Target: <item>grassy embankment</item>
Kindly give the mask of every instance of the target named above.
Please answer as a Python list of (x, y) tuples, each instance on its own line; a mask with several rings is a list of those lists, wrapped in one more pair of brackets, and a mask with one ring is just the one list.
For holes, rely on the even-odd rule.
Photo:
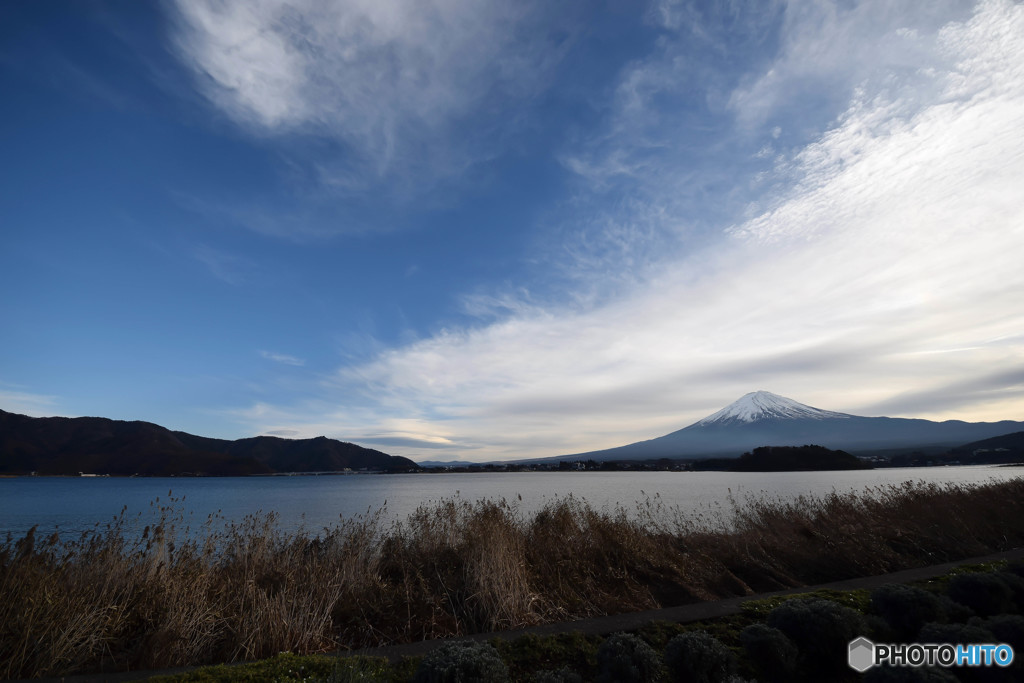
[(66, 674), (77, 671), (139, 669), (263, 658), (284, 651), (302, 653), (424, 639), (657, 607), (875, 574), (1003, 550), (1024, 543), (1024, 479), (971, 487), (912, 484), (828, 497), (734, 502), (726, 529), (716, 528), (722, 520), (687, 516), (650, 502), (636, 511), (598, 511), (576, 498), (562, 499), (527, 517), (506, 501), (446, 501), (421, 509), (399, 524), (386, 525), (379, 514), (348, 520), (318, 534), (280, 532), (269, 515), (220, 528), (210, 519), (200, 533), (182, 534), (181, 520), (168, 508), (138, 541), (125, 518), (76, 539), (24, 537), (0, 545), (0, 678)]

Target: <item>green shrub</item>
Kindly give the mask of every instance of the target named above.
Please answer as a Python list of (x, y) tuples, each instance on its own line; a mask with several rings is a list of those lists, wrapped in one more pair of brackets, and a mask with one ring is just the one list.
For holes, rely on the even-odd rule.
[(980, 616), (984, 617), (1002, 613), (1015, 609), (1014, 590), (1004, 576), (999, 573), (979, 573), (961, 574), (953, 577), (949, 582), (948, 594), (951, 599), (968, 607)]
[(996, 642), (1008, 644), (1012, 647), (1016, 653), (1024, 653), (1024, 616), (1007, 614), (994, 616), (984, 620), (971, 620), (968, 624), (980, 626), (994, 634)]
[(421, 662), (414, 676), (414, 683), (495, 683), (508, 680), (508, 670), (495, 649), (490, 644), (467, 641), (458, 641), (444, 644), (426, 656)]
[[(154, 683), (261, 683), (266, 681), (291, 680), (327, 680), (337, 670), (339, 662), (336, 658), (316, 655), (308, 656), (298, 656), (292, 653), (281, 653), (274, 657), (250, 663), (235, 665), (221, 665), (202, 667), (181, 674), (156, 676), (145, 679)], [(359, 657), (355, 659), (386, 667), (386, 660)]]
[(578, 631), (544, 636), (533, 634), (525, 634), (512, 640), (496, 639), (491, 641), (508, 667), (510, 677), (514, 680), (529, 680), (534, 673), (540, 671), (556, 672), (562, 669), (579, 673), (585, 680), (592, 680), (596, 675), (596, 655), (599, 645), (604, 639), (595, 635), (586, 636)]
[(946, 624), (940, 623), (928, 623), (923, 626), (918, 636), (919, 642), (931, 643), (967, 644), (988, 643), (994, 642), (995, 638), (992, 632), (977, 623), (969, 624), (950, 623)]
[(939, 598), (944, 618), (940, 621), (945, 621), (962, 623), (967, 621), (970, 618), (976, 616), (975, 612), (969, 607), (953, 600), (947, 595), (941, 595)]
[(1008, 571), (999, 571), (995, 573), (1008, 587), (1011, 590), (1012, 598), (1014, 604), (1007, 609), (1008, 612), (1019, 614), (1024, 614), (1024, 578), (1016, 573)]
[(896, 638), (906, 640), (914, 637), (925, 623), (941, 621), (944, 617), (941, 601), (935, 594), (914, 586), (897, 584), (887, 584), (876, 589), (871, 593), (870, 604), (872, 611), (881, 616), (892, 629)]
[(862, 683), (959, 683), (959, 679), (948, 670), (934, 667), (891, 667), (886, 666), (869, 669), (863, 676)]
[(867, 631), (867, 625), (862, 615), (852, 609), (827, 600), (819, 599), (794, 599), (779, 605), (768, 615), (767, 624), (780, 630), (796, 644), (807, 667), (815, 673), (846, 668), (846, 653), (849, 642)]
[(564, 667), (558, 670), (543, 670), (534, 674), (533, 683), (584, 683), (581, 676), (567, 667)]
[[(390, 668), (386, 659), (376, 659), (356, 656), (339, 659), (330, 675), (324, 678), (310, 677), (300, 679), (312, 683), (378, 683), (385, 680), (391, 680), (394, 672)], [(300, 677), (304, 672), (299, 671), (297, 676), (289, 676), (280, 680), (289, 680)]]
[(749, 659), (767, 680), (790, 680), (796, 670), (799, 653), (797, 647), (782, 631), (761, 623), (755, 623), (743, 629), (740, 633), (740, 640)]
[(1009, 572), (1021, 577), (1024, 577), (1024, 560), (1016, 560), (1008, 563), (1005, 568), (1005, 571)]
[[(934, 643), (965, 644), (993, 643), (996, 639), (992, 632), (980, 625), (981, 620), (972, 619), (973, 623), (963, 624), (940, 624), (930, 623), (922, 627), (919, 637), (919, 642)], [(957, 667), (956, 676), (964, 683), (1011, 683), (1019, 680), (1015, 666), (1008, 669), (994, 667)]]
[(597, 680), (601, 682), (614, 683), (642, 683), (659, 680), (662, 668), (660, 658), (650, 646), (636, 635), (624, 633), (611, 635), (599, 648), (597, 654), (599, 673)]
[(665, 663), (672, 679), (690, 681), (694, 683), (718, 683), (736, 671), (736, 656), (722, 643), (704, 631), (690, 631), (676, 636), (670, 640), (665, 649)]

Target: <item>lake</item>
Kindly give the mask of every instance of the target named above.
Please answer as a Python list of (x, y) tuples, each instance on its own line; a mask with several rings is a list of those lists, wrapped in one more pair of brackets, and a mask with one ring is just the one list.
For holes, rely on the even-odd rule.
[(425, 474), (208, 478), (82, 478), (36, 477), (0, 478), (0, 536), (24, 534), (34, 524), (42, 534), (58, 530), (75, 534), (111, 520), (127, 505), (127, 514), (149, 520), (153, 502), (166, 503), (171, 494), (194, 523), (219, 510), (226, 520), (239, 520), (258, 511), (277, 513), (282, 529), (306, 528), (315, 531), (335, 523), (340, 516), (349, 517), (384, 507), (387, 518), (402, 519), (422, 504), (451, 497), (473, 501), (486, 498), (514, 501), (525, 514), (535, 511), (549, 501), (572, 494), (599, 508), (612, 508), (618, 504), (630, 510), (650, 499), (690, 514), (728, 512), (730, 495), (741, 498), (748, 495), (792, 498), (802, 494), (823, 495), (911, 481), (966, 484), (1009, 479), (1024, 475), (1022, 467), (966, 466), (960, 467), (910, 468), (825, 472), (747, 473), (705, 472), (486, 472), (470, 474), (435, 473)]

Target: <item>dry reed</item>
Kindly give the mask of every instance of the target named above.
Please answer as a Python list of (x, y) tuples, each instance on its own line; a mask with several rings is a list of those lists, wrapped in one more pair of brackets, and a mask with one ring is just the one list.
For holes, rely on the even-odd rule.
[(635, 511), (599, 511), (574, 496), (551, 502), (530, 517), (508, 502), (448, 500), (422, 507), (400, 523), (384, 524), (381, 511), (342, 521), (318, 534), (280, 532), (271, 513), (228, 525), (213, 516), (198, 530), (185, 529), (175, 505), (158, 509), (156, 521), (140, 534), (125, 515), (76, 539), (37, 538), (34, 531), (0, 545), (0, 678), (55, 676), (78, 672), (152, 668), (262, 658), (284, 651), (307, 653), (518, 627), (533, 624), (656, 607), (880, 573), (1007, 549), (1024, 543), (1024, 478), (1006, 482), (969, 486), (910, 483), (863, 492), (786, 500), (749, 498), (731, 502), (731, 515), (702, 521), (650, 501)]

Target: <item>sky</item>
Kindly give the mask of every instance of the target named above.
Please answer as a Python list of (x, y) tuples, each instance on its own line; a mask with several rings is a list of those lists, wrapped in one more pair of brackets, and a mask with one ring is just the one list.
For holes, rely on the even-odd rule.
[(653, 438), (691, 424), (752, 390), (768, 390), (813, 406), (852, 414), (985, 421), (1024, 418), (1024, 6), (1009, 0), (688, 2), (683, 0), (295, 0), (97, 0), (0, 4), (0, 409), (32, 415), (104, 416), (223, 438), (328, 436), (420, 460), (498, 460), (584, 452)]

